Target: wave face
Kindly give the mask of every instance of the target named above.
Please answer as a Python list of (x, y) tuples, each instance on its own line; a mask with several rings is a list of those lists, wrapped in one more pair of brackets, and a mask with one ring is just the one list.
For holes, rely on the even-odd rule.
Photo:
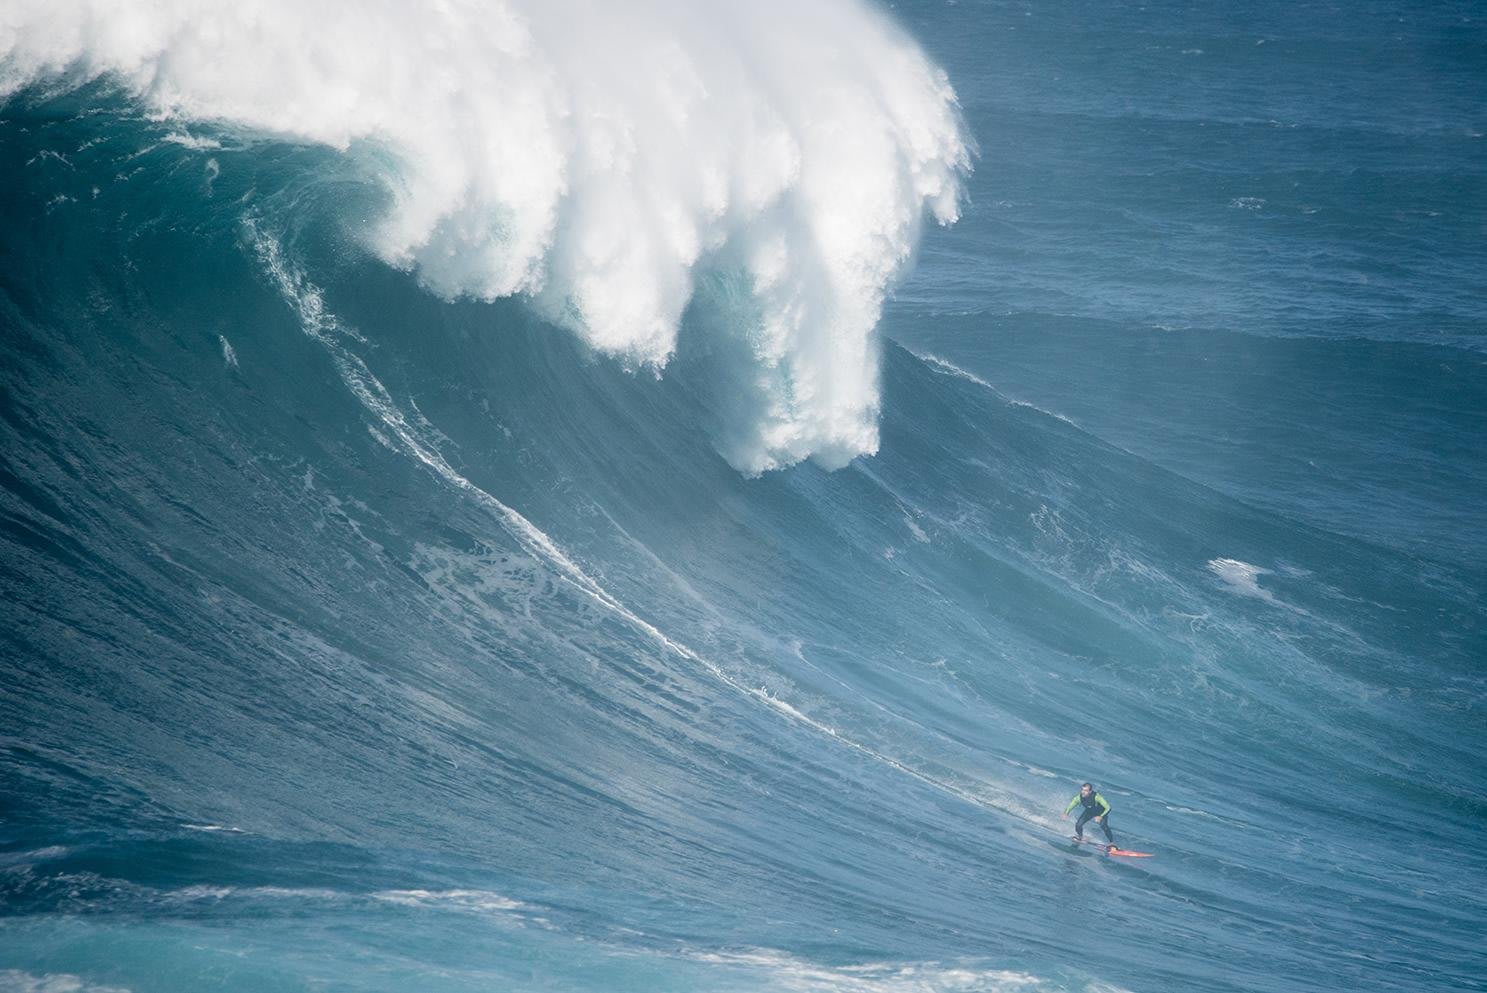
[[(1482, 29), (1429, 10), (1368, 9), (1355, 24), (1287, 3), (1235, 27), (1199, 11), (910, 5), (898, 10), (935, 62), (874, 11), (829, 4), (589, 9), (580, 5), (208, 9), (15, 6), (0, 20), (7, 101), (0, 110), (0, 887), (0, 990), (767, 990), (848, 993), (1469, 989), (1479, 982), (1487, 638), (1480, 431), (1487, 391), (1471, 288), (1482, 273), (1480, 135), (1465, 129)], [(1157, 857), (1120, 863), (1069, 845), (1062, 807), (1084, 779), (1100, 783), (1118, 840)], [(1294, 127), (1272, 127), (1235, 80), (1265, 78), (1280, 45)], [(1379, 25), (1388, 25), (1394, 77), (1337, 88)], [(906, 279), (921, 217), (952, 219), (968, 183), (966, 217), (927, 241)], [(970, 132), (983, 138), (982, 167), (965, 174)], [(1156, 61), (1146, 78), (1111, 49)], [(1307, 215), (1283, 193), (1304, 180)]]

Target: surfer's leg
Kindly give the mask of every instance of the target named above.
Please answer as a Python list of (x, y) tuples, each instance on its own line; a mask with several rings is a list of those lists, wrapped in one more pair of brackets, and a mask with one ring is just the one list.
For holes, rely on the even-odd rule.
[(1092, 815), (1091, 811), (1086, 808), (1082, 812), (1075, 825), (1075, 834), (1076, 838), (1082, 839), (1084, 829), (1085, 825)]
[(1098, 821), (1108, 842), (1114, 844), (1113, 834), (1108, 823), (1108, 814), (1105, 817)]

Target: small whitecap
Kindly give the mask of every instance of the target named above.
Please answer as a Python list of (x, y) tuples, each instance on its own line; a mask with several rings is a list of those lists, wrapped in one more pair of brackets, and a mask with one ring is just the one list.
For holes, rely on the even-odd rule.
[(1264, 600), (1268, 602), (1275, 602), (1274, 595), (1259, 586), (1259, 577), (1270, 574), (1270, 570), (1237, 559), (1225, 558), (1216, 558), (1207, 562), (1207, 568), (1219, 578), (1230, 591), (1239, 595)]
[(525, 904), (491, 891), (477, 890), (454, 890), (434, 891), (418, 889), (378, 891), (372, 894), (373, 898), (382, 902), (411, 907), (437, 907), (470, 912), (490, 912), (507, 913), (526, 909)]
[(67, 973), (48, 973), (37, 975), (13, 969), (0, 970), (0, 991), (7, 993), (131, 993), (127, 987), (96, 985), (88, 982), (76, 975)]
[[(761, 985), (799, 991), (833, 991), (837, 993), (921, 993), (932, 990), (1001, 993), (1049, 988), (1045, 979), (1033, 974), (983, 963), (965, 962), (947, 963), (931, 961), (882, 961), (866, 963), (819, 963), (771, 948), (747, 948), (727, 951), (681, 950), (678, 955), (689, 960), (729, 969), (763, 973), (767, 979)], [(1124, 993), (1120, 988), (1096, 980), (1085, 988), (1103, 993)]]
[(165, 142), (174, 143), (193, 150), (217, 150), (222, 148), (221, 142), (210, 138), (200, 138), (184, 133), (172, 133), (163, 138)]

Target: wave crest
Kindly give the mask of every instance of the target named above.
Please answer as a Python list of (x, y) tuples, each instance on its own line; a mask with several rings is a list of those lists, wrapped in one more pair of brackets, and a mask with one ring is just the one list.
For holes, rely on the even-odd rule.
[(367, 141), (391, 153), (382, 172), (393, 206), (366, 237), (377, 254), (446, 298), (524, 296), (546, 317), (634, 366), (665, 367), (700, 277), (714, 271), (739, 279), (746, 290), (705, 333), (733, 336), (724, 389), (746, 402), (730, 404), (720, 447), (735, 467), (755, 473), (813, 456), (830, 466), (876, 450), (879, 350), (875, 330), (884, 297), (910, 260), (924, 214), (952, 223), (972, 153), (948, 79), (887, 19), (855, 0), (636, 3), (620, 9), (576, 0), (443, 4), (240, 2), (114, 4), (108, 0), (20, 0), (0, 27), (0, 97), (45, 78), (116, 78), (154, 114), (339, 147)]

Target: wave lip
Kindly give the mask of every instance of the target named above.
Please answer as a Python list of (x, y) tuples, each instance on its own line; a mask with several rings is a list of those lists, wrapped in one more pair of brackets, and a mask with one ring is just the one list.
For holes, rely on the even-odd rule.
[(741, 470), (759, 472), (814, 456), (829, 466), (877, 449), (879, 347), (875, 331), (884, 297), (911, 260), (924, 215), (953, 223), (972, 151), (951, 85), (909, 38), (859, 0), (741, 4), (652, 0), (617, 9), (570, 0), (405, 6), (265, 0), (178, 5), (158, 0), (120, 8), (107, 0), (20, 0), (0, 28), (0, 98), (41, 80), (115, 79), (153, 115), (344, 148), (376, 147), (369, 159), (392, 197), (390, 209), (364, 237), (382, 260), (416, 272), (426, 288), (447, 298), (526, 296), (546, 318), (574, 330), (593, 347), (635, 366), (664, 367), (676, 351), (681, 320), (703, 274), (720, 273), (741, 282), (744, 292), (709, 300), (725, 314), (703, 327), (732, 338), (725, 389), (747, 400), (733, 405), (723, 453)]

